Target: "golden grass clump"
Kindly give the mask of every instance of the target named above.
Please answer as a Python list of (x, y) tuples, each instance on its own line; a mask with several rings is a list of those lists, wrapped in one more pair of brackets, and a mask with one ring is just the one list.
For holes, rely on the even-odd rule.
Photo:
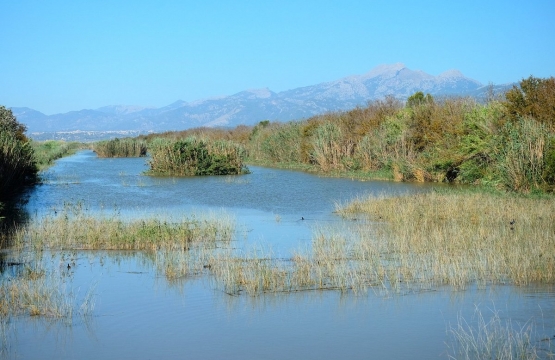
[(208, 217), (198, 218), (194, 216), (186, 217), (174, 221), (155, 218), (141, 219), (125, 221), (115, 216), (109, 217), (90, 214), (78, 205), (66, 205), (63, 210), (54, 215), (48, 215), (31, 223), (17, 231), (15, 235), (16, 243), (19, 247), (30, 245), (37, 250), (129, 250), (188, 249), (191, 243), (201, 241), (207, 241), (212, 242), (231, 239), (234, 229), (234, 223), (228, 218), (222, 215), (217, 219)]

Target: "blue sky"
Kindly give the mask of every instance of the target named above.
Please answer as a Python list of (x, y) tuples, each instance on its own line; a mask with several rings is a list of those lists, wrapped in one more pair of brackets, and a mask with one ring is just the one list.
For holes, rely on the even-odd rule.
[(450, 69), (458, 69), (465, 75), (486, 84), (499, 84), (518, 81), (529, 76), (548, 77), (555, 75), (555, 1), (394, 1), (311, 1), (307, 0), (253, 1), (173, 0), (147, 1), (84, 1), (0, 0), (0, 40), (3, 50), (0, 60), (0, 104), (9, 107), (27, 106), (48, 114), (119, 104), (161, 107), (177, 100), (191, 101), (214, 96), (229, 95), (247, 89), (267, 87), (276, 92), (333, 80), (349, 75), (366, 73), (377, 65), (401, 62), (413, 70), (421, 70), (434, 75)]

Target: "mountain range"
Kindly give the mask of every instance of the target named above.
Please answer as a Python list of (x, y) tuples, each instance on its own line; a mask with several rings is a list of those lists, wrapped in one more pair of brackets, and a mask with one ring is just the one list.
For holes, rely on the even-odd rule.
[[(337, 80), (275, 93), (267, 88), (242, 91), (234, 95), (200, 100), (192, 102), (178, 101), (160, 108), (151, 108), (117, 105), (50, 115), (26, 107), (13, 107), (12, 111), (19, 121), (26, 125), (31, 136), (42, 132), (103, 131), (130, 131), (139, 133), (181, 130), (196, 127), (233, 127), (241, 124), (252, 125), (262, 120), (285, 121), (305, 118), (331, 111), (346, 110), (365, 105), (369, 101), (391, 95), (402, 100), (418, 91), (429, 93), (435, 97), (462, 96), (484, 97), (490, 88), (465, 76), (457, 70), (449, 70), (437, 76), (431, 75), (419, 70), (411, 70), (401, 63), (386, 65), (380, 65), (365, 74), (349, 76)], [(513, 84), (508, 84), (496, 87), (502, 91)]]

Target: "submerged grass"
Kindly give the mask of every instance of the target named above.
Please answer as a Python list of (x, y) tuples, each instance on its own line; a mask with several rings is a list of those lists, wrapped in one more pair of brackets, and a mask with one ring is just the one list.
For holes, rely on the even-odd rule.
[(71, 273), (63, 267), (53, 265), (42, 253), (30, 252), (14, 252), (15, 257), (11, 261), (10, 271), (3, 271), (0, 275), (0, 318), (7, 320), (15, 316), (22, 316), (41, 317), (56, 320), (71, 321), (75, 313), (85, 316), (90, 315), (94, 307), (94, 298), (93, 288), (89, 289), (82, 303), (78, 304), (77, 294), (67, 280)]
[(73, 305), (74, 295), (69, 292), (64, 286), (62, 279), (55, 274), (40, 270), (25, 268), (22, 274), (12, 278), (2, 279), (0, 282), (0, 314), (5, 317), (16, 315), (26, 314), (30, 316), (43, 316), (53, 318), (71, 318), (73, 310)]

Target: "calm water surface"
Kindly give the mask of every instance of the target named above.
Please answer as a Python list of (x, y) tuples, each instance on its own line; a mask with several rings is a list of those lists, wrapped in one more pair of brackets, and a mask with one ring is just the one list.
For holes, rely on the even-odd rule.
[[(77, 265), (64, 273), (66, 281), (80, 299), (90, 288), (94, 289), (96, 304), (92, 317), (86, 319), (76, 316), (70, 324), (31, 318), (17, 318), (11, 326), (9, 357), (25, 359), (312, 359), (448, 359), (449, 329), (461, 315), (471, 324), (476, 308), (486, 317), (497, 311), (502, 319), (512, 321), (517, 327), (533, 322), (536, 328), (534, 342), (555, 335), (555, 290), (554, 286), (524, 287), (499, 286), (492, 289), (455, 292), (447, 288), (429, 292), (389, 296), (371, 292), (358, 296), (329, 291), (252, 297), (244, 296), (232, 297), (221, 292), (205, 277), (192, 278), (171, 285), (138, 255), (130, 253), (79, 252), (71, 254)], [(272, 248), (278, 255), (288, 256), (290, 251), (309, 244), (314, 228), (331, 224), (341, 226), (344, 221), (333, 214), (334, 204), (369, 194), (393, 195), (429, 190), (430, 186), (384, 182), (364, 182), (320, 177), (300, 172), (251, 167), (252, 174), (233, 177), (157, 178), (140, 175), (146, 170), (145, 159), (99, 159), (89, 150), (59, 161), (46, 175), (46, 184), (37, 188), (27, 206), (29, 213), (38, 215), (60, 208), (64, 202), (83, 202), (92, 211), (131, 217), (159, 214), (172, 217), (193, 213), (223, 211), (236, 219), (238, 230), (237, 243), (244, 248), (257, 244)]]

